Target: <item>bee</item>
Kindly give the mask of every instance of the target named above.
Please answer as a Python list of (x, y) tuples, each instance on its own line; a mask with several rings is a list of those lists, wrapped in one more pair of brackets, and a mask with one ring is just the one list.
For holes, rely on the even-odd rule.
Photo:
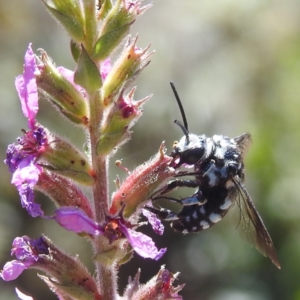
[[(173, 150), (170, 155), (173, 159), (170, 165), (176, 169), (182, 166), (189, 167), (193, 167), (193, 171), (180, 171), (175, 175), (176, 179), (171, 181), (152, 195), (152, 201), (163, 198), (180, 204), (183, 208), (177, 213), (164, 208), (147, 207), (145, 208), (158, 216), (161, 220), (170, 221), (174, 230), (184, 233), (200, 232), (211, 227), (220, 221), (234, 205), (236, 203), (240, 210), (240, 219), (239, 228), (241, 228), (245, 237), (248, 242), (256, 247), (259, 252), (270, 258), (277, 268), (281, 268), (272, 240), (249, 194), (244, 185), (245, 175), (244, 158), (247, 151), (251, 144), (251, 137), (248, 133), (232, 138), (222, 135), (216, 135), (209, 137), (190, 133), (188, 129), (188, 125), (184, 110), (174, 85), (171, 81), (171, 86), (181, 112), (183, 124), (177, 120), (173, 121), (182, 129), (184, 135), (179, 141), (174, 143)], [(196, 189), (196, 192), (191, 196), (181, 199), (175, 199), (164, 195), (179, 187), (187, 187)], [(192, 176), (192, 179), (183, 179), (184, 176)]]

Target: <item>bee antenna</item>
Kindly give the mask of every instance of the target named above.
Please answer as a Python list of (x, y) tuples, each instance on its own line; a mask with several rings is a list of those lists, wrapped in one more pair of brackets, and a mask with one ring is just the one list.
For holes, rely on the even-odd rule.
[(174, 82), (170, 82), (170, 84), (176, 99), (182, 116), (183, 121), (183, 125), (180, 121), (176, 120), (173, 122), (176, 124), (181, 128), (184, 133), (186, 137), (186, 144), (189, 144), (189, 136), (188, 125), (185, 113), (180, 99), (174, 84), (172, 83)]
[(174, 123), (180, 127), (184, 133), (186, 137), (186, 144), (188, 145), (190, 141), (189, 140), (189, 133), (187, 129), (180, 121), (176, 120), (174, 120)]
[[(180, 99), (174, 84), (172, 83), (174, 82), (170, 82), (170, 84), (176, 99), (182, 116), (183, 122), (183, 123), (185, 130), (183, 130), (186, 135), (189, 133), (188, 132), (188, 125), (185, 113)], [(179, 124), (175, 122), (178, 125), (182, 128), (182, 125), (180, 122), (181, 125), (179, 125)], [(186, 133), (187, 131), (187, 134)]]

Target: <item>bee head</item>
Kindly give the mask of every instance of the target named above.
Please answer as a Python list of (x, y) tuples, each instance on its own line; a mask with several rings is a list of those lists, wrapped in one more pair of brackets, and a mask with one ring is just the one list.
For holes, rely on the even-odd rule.
[(188, 135), (183, 136), (178, 142), (174, 142), (173, 146), (173, 150), (170, 155), (173, 157), (173, 161), (176, 165), (173, 167), (177, 168), (182, 165), (185, 165), (186, 167), (191, 166), (204, 159), (206, 156), (207, 151), (206, 138), (204, 135), (199, 136), (195, 134), (188, 133)]

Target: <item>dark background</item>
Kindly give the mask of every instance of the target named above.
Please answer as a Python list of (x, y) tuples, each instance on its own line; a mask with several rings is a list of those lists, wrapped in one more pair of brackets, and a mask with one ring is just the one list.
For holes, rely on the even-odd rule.
[[(145, 227), (144, 232), (152, 235), (159, 247), (168, 246), (168, 252), (160, 262), (142, 259), (136, 255), (134, 259), (120, 270), (120, 291), (124, 289), (128, 276), (134, 275), (138, 267), (142, 267), (142, 281), (145, 282), (155, 274), (163, 263), (171, 272), (181, 271), (178, 284), (187, 283), (181, 295), (187, 300), (265, 300), (300, 299), (300, 170), (299, 166), (300, 130), (300, 4), (297, 0), (273, 1), (192, 0), (178, 1), (154, 1), (154, 7), (136, 21), (132, 29), (133, 35), (139, 33), (139, 46), (144, 47), (151, 43), (151, 49), (155, 50), (151, 63), (144, 71), (138, 81), (137, 100), (153, 93), (153, 97), (145, 106), (144, 115), (135, 126), (132, 140), (113, 157), (111, 165), (111, 193), (114, 189), (113, 179), (118, 174), (125, 179), (125, 173), (114, 166), (113, 161), (122, 158), (125, 166), (132, 169), (154, 155), (164, 139), (170, 152), (174, 140), (183, 136), (178, 127), (173, 124), (173, 120), (181, 117), (168, 81), (174, 81), (184, 104), (191, 132), (208, 135), (217, 134), (236, 136), (249, 131), (253, 138), (253, 144), (246, 159), (246, 185), (273, 239), (282, 267), (281, 272), (267, 259), (240, 239), (233, 211), (213, 228), (196, 235), (183, 235), (175, 233), (167, 226), (165, 236), (158, 237)], [(0, 71), (1, 100), (0, 119), (0, 158), (4, 159), (7, 145), (21, 135), (20, 129), (27, 127), (14, 86), (14, 78), (22, 72), (23, 57), (29, 41), (33, 43), (33, 49), (44, 48), (57, 64), (74, 70), (74, 63), (70, 55), (67, 35), (45, 10), (41, 1), (0, 1)], [(17, 236), (28, 235), (35, 238), (44, 233), (65, 250), (80, 257), (93, 271), (89, 246), (84, 240), (60, 228), (53, 222), (30, 218), (21, 207), (17, 190), (10, 184), (11, 176), (4, 164), (0, 164), (0, 266), (10, 259), (11, 241)], [(15, 286), (36, 299), (57, 299), (38, 278), (35, 271), (31, 270), (23, 273), (18, 280), (7, 283), (0, 281), (0, 300), (18, 299), (13, 290)], [(83, 145), (84, 137), (77, 129), (57, 116), (55, 110), (46, 103), (41, 103), (38, 120), (50, 129), (73, 140), (79, 146)], [(45, 196), (37, 194), (36, 198), (49, 215), (55, 209)], [(178, 196), (192, 192), (188, 191), (179, 191)]]

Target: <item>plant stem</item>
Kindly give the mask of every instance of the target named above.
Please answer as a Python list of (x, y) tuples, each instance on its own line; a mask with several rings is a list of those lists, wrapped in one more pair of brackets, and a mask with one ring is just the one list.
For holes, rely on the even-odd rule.
[[(89, 129), (92, 164), (96, 177), (95, 183), (93, 189), (94, 203), (95, 221), (101, 224), (104, 221), (108, 211), (109, 200), (108, 181), (108, 157), (98, 155), (96, 150), (99, 139), (100, 126), (103, 118), (103, 108), (100, 97), (100, 93), (95, 93), (90, 99), (90, 124)], [(98, 286), (103, 299), (108, 300), (115, 300), (117, 295), (116, 282), (117, 281), (116, 274), (112, 267), (103, 266), (100, 262), (95, 262), (97, 275)], [(108, 243), (104, 237), (97, 237), (94, 242), (94, 250), (96, 255), (105, 252), (108, 248)]]

